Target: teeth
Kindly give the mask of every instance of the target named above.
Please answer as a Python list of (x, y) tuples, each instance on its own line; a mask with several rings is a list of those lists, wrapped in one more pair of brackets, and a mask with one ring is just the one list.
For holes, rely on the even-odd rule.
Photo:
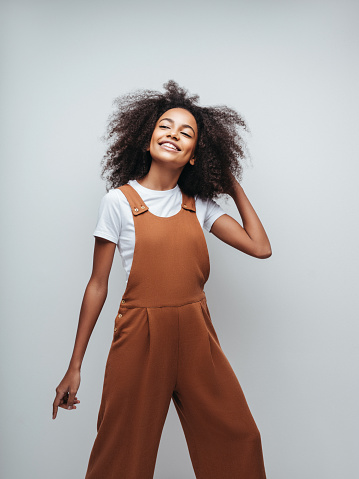
[(162, 146), (166, 146), (171, 148), (175, 150), (177, 150), (177, 148), (173, 145), (170, 143), (166, 143), (168, 142), (164, 143), (163, 142)]

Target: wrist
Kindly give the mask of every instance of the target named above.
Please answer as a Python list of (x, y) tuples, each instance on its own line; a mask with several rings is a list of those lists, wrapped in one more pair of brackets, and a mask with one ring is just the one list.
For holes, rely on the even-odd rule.
[(75, 361), (71, 361), (68, 368), (68, 372), (80, 372), (81, 368), (81, 362)]
[(237, 180), (233, 182), (232, 187), (228, 194), (233, 198), (237, 195), (235, 194), (244, 190)]

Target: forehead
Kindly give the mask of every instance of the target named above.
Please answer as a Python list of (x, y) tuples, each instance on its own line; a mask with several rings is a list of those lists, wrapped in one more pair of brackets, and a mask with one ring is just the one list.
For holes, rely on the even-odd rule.
[(159, 117), (158, 122), (165, 118), (169, 118), (176, 122), (176, 123), (187, 124), (191, 126), (195, 129), (197, 129), (197, 124), (195, 119), (193, 115), (187, 110), (183, 108), (174, 108), (170, 109), (165, 112)]

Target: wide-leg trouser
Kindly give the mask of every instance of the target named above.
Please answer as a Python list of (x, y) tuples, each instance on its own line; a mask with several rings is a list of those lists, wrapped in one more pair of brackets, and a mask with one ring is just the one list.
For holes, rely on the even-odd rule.
[(160, 440), (171, 397), (173, 401), (183, 428), (195, 474), (197, 479), (266, 479), (260, 434), (249, 408), (238, 380), (220, 345), (213, 325), (205, 298), (199, 301), (179, 306), (148, 308), (120, 308), (123, 317), (115, 319), (116, 329), (106, 365), (102, 398), (98, 418), (98, 431), (90, 457), (86, 479), (152, 479)]

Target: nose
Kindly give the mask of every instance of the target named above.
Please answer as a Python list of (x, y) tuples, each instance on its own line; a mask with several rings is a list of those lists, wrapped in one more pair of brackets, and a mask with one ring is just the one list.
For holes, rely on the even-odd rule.
[(168, 136), (172, 136), (170, 137), (174, 138), (178, 139), (178, 133), (176, 131), (172, 130), (170, 132), (169, 130)]

